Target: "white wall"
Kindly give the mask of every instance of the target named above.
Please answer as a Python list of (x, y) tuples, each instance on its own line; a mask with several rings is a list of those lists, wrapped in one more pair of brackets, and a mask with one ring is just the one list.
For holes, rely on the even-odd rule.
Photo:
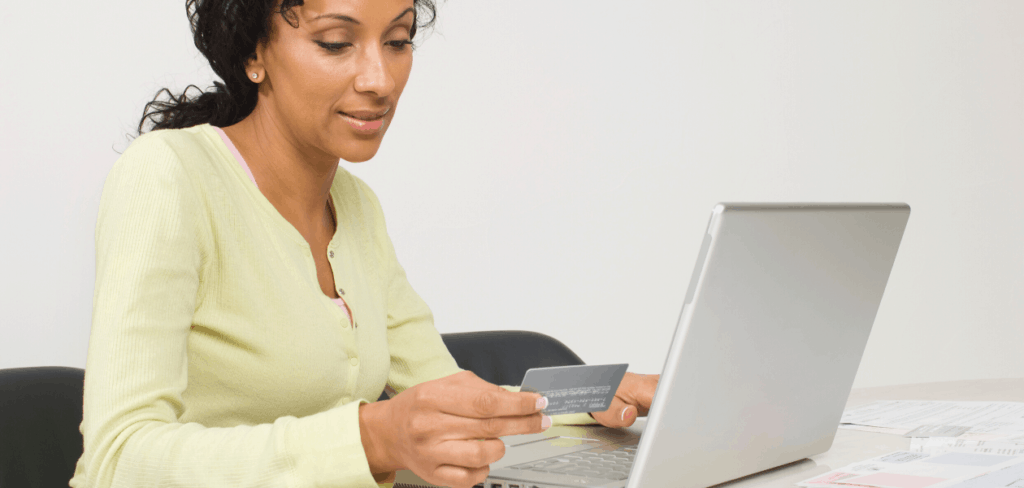
[[(537, 330), (562, 339), (589, 363), (629, 362), (631, 372), (660, 372), (710, 208), (718, 201), (907, 201), (914, 209), (855, 386), (1024, 375), (1020, 347), (1024, 342), (1024, 197), (1024, 3), (1013, 1), (774, 1), (599, 2), (532, 0), (493, 2), (449, 0), (441, 6), (438, 26), (417, 51), (411, 80), (380, 152), (369, 162), (344, 166), (368, 181), (382, 199), (393, 241), (415, 287), (433, 308), (440, 332), (503, 329)], [(212, 75), (192, 45), (182, 2), (17, 2), (4, 8), (8, 21), (0, 32), (0, 252), (0, 366), (85, 365), (94, 279), (94, 225), (102, 183), (148, 100), (162, 86), (208, 85)]]

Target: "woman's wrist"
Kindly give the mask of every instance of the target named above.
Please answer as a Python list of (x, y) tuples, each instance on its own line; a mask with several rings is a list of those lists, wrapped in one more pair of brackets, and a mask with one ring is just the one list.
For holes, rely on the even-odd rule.
[(386, 428), (386, 405), (381, 402), (359, 404), (359, 426), (361, 440), (370, 470), (377, 482), (388, 482), (385, 478), (392, 478), (398, 469), (402, 469), (391, 456), (387, 438), (382, 428)]

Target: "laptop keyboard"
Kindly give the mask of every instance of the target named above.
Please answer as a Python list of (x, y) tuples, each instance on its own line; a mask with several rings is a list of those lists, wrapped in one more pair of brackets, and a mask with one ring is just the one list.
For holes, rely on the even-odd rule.
[(569, 454), (556, 456), (511, 466), (510, 469), (521, 469), (539, 472), (565, 474), (612, 480), (624, 480), (628, 478), (629, 472), (634, 460), (637, 445), (628, 445), (610, 451), (605, 447), (600, 447), (589, 450), (579, 451)]

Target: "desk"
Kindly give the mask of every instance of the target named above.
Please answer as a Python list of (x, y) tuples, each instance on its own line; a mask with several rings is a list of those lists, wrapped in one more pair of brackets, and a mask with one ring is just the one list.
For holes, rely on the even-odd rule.
[[(900, 436), (843, 429), (839, 429), (831, 449), (823, 453), (807, 459), (721, 485), (715, 488), (793, 488), (799, 482), (844, 466), (894, 451), (909, 449), (911, 439)], [(1024, 402), (1024, 378), (1009, 379), (959, 381), (854, 389), (847, 403), (847, 409), (879, 400), (938, 400), (961, 401), (1007, 401)]]
[[(839, 429), (830, 450), (818, 455), (777, 468), (716, 486), (716, 488), (791, 488), (801, 481), (859, 461), (878, 456), (894, 451), (909, 449), (910, 439), (894, 435)], [(853, 389), (846, 406), (851, 408), (878, 400), (940, 400), (963, 401), (1007, 401), (1024, 402), (1024, 378), (1014, 379), (974, 380)], [(394, 488), (404, 488), (400, 483), (416, 486), (433, 486), (426, 483), (409, 471), (398, 471)], [(561, 435), (572, 426), (555, 426), (537, 436), (551, 437)], [(639, 434), (646, 419), (641, 417), (628, 431), (632, 434)], [(503, 460), (491, 466), (499, 467), (504, 465)]]

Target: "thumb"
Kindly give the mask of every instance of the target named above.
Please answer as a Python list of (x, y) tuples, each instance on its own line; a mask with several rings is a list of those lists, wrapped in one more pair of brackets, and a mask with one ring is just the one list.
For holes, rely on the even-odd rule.
[(607, 427), (618, 428), (631, 426), (635, 421), (637, 417), (637, 407), (626, 402), (616, 395), (612, 400), (610, 408), (603, 412), (591, 412), (591, 416), (601, 424)]
[(623, 427), (627, 427), (632, 425), (635, 421), (637, 417), (637, 406), (629, 405), (621, 410), (620, 414), (620, 418), (623, 423)]

